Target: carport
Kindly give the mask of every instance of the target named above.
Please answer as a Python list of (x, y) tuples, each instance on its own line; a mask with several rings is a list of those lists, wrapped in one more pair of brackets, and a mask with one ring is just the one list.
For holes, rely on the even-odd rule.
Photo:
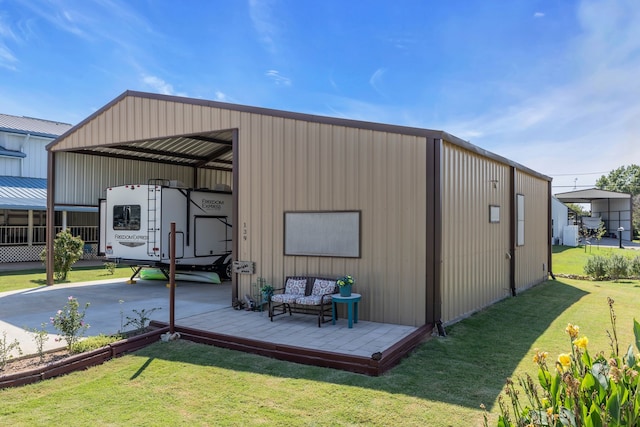
[(593, 189), (580, 190), (556, 194), (555, 197), (563, 203), (571, 203), (590, 204), (592, 218), (599, 218), (604, 222), (607, 233), (607, 237), (618, 237), (620, 226), (625, 230), (622, 233), (622, 240), (628, 241), (632, 241), (632, 198), (631, 194), (622, 193), (592, 188)]
[[(241, 152), (245, 157), (243, 178), (251, 180), (249, 187), (260, 186), (257, 175), (246, 173), (255, 167), (254, 159), (263, 157), (255, 151), (256, 135), (261, 132), (248, 117), (271, 113), (270, 110), (205, 101), (127, 91), (73, 128), (48, 146), (48, 211), (69, 204), (95, 206), (106, 187), (143, 182), (156, 178), (177, 180), (191, 188), (213, 188), (218, 184), (226, 184), (233, 189), (233, 223), (240, 226), (233, 228), (233, 259), (252, 259), (256, 256), (238, 248), (238, 240), (246, 241), (251, 228), (238, 215), (241, 195), (236, 189), (241, 179), (238, 158)], [(347, 369), (377, 375), (395, 364), (431, 332), (430, 324), (417, 326), (372, 322), (362, 315), (356, 328), (328, 325), (318, 328), (313, 318), (298, 316), (271, 323), (267, 315), (231, 310), (231, 302), (246, 291), (239, 292), (239, 281), (250, 287), (249, 277), (234, 274), (226, 307), (198, 315), (184, 317), (177, 308), (177, 316), (181, 319), (176, 330), (193, 340), (303, 363)], [(272, 112), (295, 120), (317, 118), (294, 113)], [(53, 258), (47, 258), (47, 282), (53, 285)], [(240, 148), (238, 142), (240, 129), (253, 129), (243, 133), (244, 144)], [(52, 243), (55, 237), (52, 227), (48, 227), (47, 241)], [(236, 125), (220, 129), (219, 120), (225, 123), (231, 121)], [(245, 206), (251, 206), (248, 196), (244, 196)], [(211, 117), (219, 110), (222, 117)]]

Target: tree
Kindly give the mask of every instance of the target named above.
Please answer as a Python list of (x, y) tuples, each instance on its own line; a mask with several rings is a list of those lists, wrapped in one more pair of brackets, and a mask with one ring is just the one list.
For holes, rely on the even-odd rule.
[[(57, 234), (54, 243), (54, 276), (57, 281), (62, 281), (66, 280), (68, 272), (71, 270), (71, 266), (81, 258), (83, 254), (84, 241), (79, 237), (75, 237), (67, 230), (63, 230)], [(40, 257), (44, 263), (46, 260), (46, 249), (42, 251)]]
[(633, 164), (629, 166), (622, 166), (610, 172), (607, 176), (603, 175), (596, 182), (596, 187), (600, 189), (630, 194), (634, 196), (640, 194), (640, 166)]
[(632, 165), (620, 167), (612, 171), (606, 176), (601, 176), (596, 182), (596, 187), (600, 189), (625, 193), (633, 195), (632, 203), (633, 207), (632, 216), (632, 226), (636, 238), (640, 228), (640, 166), (633, 164)]
[(590, 216), (590, 212), (587, 210), (581, 205), (573, 203), (565, 203), (566, 206), (573, 212), (579, 216)]

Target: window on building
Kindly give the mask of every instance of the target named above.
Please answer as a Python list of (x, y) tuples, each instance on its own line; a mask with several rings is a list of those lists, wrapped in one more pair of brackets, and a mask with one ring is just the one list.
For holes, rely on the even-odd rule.
[(525, 243), (524, 237), (525, 227), (525, 213), (524, 194), (516, 194), (516, 203), (517, 225), (516, 238), (517, 246), (523, 246)]

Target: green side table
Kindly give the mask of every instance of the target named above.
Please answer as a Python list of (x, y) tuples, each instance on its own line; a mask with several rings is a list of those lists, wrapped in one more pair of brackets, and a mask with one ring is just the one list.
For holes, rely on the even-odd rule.
[(353, 293), (352, 292), (351, 296), (345, 297), (338, 294), (332, 295), (332, 313), (333, 311), (332, 324), (335, 325), (337, 317), (337, 304), (347, 304), (348, 322), (348, 328), (352, 328), (354, 323), (358, 323), (358, 305), (361, 299), (361, 294)]

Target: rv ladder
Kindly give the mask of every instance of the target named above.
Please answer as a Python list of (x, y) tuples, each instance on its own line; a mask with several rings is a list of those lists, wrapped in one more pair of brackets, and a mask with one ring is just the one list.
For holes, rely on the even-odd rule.
[(147, 221), (147, 254), (150, 256), (157, 255), (157, 251), (159, 250), (156, 239), (159, 229), (156, 219), (157, 217), (157, 194), (160, 188), (159, 186), (153, 185), (148, 185)]

